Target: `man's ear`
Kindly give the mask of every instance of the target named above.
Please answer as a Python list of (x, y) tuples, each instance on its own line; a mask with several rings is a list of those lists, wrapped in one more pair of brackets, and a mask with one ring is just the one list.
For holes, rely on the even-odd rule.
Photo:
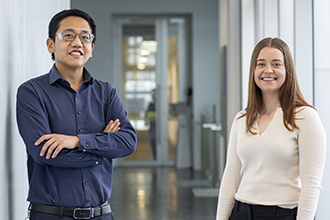
[(47, 48), (49, 52), (50, 53), (54, 53), (54, 41), (50, 38), (49, 37), (46, 41)]
[(91, 46), (91, 50), (90, 59), (92, 57), (92, 53), (94, 49), (95, 45), (93, 42)]

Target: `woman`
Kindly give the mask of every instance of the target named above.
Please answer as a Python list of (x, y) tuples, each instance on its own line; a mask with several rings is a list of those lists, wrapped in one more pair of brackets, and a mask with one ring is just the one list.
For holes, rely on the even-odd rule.
[(226, 169), (221, 183), (217, 215), (217, 220), (287, 220), (291, 219), (304, 220), (313, 220), (315, 214), (321, 186), (321, 181), (325, 162), (326, 138), (325, 131), (315, 108), (305, 101), (299, 88), (292, 57), (289, 49), (285, 42), (277, 38), (265, 38), (256, 45), (251, 58), (249, 81), (249, 91), (247, 108), (236, 115), (230, 133)]

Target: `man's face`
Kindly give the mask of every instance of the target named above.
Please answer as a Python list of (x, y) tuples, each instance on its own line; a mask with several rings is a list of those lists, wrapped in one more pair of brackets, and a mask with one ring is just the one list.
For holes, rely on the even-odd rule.
[(54, 53), (55, 57), (55, 65), (58, 70), (72, 70), (83, 69), (84, 65), (92, 55), (92, 52), (94, 48), (94, 43), (84, 43), (79, 39), (79, 34), (85, 32), (91, 33), (91, 29), (87, 21), (80, 17), (76, 17), (72, 16), (66, 18), (62, 20), (56, 34), (60, 33), (66, 30), (70, 30), (77, 34), (76, 38), (72, 42), (59, 39), (59, 36), (55, 36), (55, 42), (49, 38), (47, 40), (47, 45), (49, 53)]

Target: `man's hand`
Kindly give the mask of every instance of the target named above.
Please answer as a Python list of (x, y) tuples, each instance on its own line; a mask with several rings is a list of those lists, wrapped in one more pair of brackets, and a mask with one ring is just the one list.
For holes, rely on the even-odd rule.
[(116, 121), (111, 120), (107, 125), (103, 131), (103, 133), (107, 132), (109, 133), (113, 133), (119, 131), (120, 127), (119, 128), (120, 123), (119, 119), (114, 120)]
[(61, 150), (65, 148), (68, 149), (73, 149), (80, 146), (81, 145), (78, 136), (73, 136), (57, 134), (48, 134), (40, 137), (35, 143), (36, 146), (40, 145), (43, 141), (46, 141), (42, 148), (40, 152), (40, 156), (43, 157), (46, 153), (46, 159), (49, 159), (50, 157), (55, 158)]

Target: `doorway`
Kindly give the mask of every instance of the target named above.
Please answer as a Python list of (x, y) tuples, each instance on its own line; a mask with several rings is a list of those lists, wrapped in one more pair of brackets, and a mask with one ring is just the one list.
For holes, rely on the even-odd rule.
[(117, 165), (130, 166), (173, 166), (183, 161), (189, 165), (191, 152), (189, 124), (191, 118), (189, 101), (190, 97), (189, 90), (191, 83), (189, 72), (189, 59), (187, 50), (189, 46), (189, 16), (151, 16), (115, 15), (114, 20), (114, 43), (116, 58), (114, 64), (116, 85), (122, 85), (118, 91), (128, 115), (138, 135), (137, 149), (135, 153), (116, 162)]

